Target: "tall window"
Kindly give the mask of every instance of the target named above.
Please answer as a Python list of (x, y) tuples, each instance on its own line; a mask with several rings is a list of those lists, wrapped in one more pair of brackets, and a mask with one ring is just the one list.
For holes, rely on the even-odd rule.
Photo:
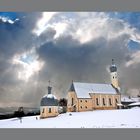
[(51, 113), (51, 108), (49, 108), (49, 113)]
[(84, 101), (87, 102), (87, 100)]
[(96, 105), (99, 105), (99, 102), (97, 97), (96, 100)]
[(74, 99), (72, 97), (72, 107), (74, 104)]
[(42, 113), (44, 113), (44, 109), (43, 107)]
[(117, 97), (115, 100), (117, 104), (118, 102)]
[(109, 98), (109, 104), (112, 105), (111, 98)]
[(103, 105), (105, 105), (105, 98), (103, 98)]

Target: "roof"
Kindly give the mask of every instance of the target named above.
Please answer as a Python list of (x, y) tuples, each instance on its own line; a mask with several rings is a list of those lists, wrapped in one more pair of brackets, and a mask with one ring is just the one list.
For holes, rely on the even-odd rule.
[(41, 100), (40, 105), (41, 106), (58, 106), (58, 101), (55, 96), (51, 93), (52, 87), (48, 86), (48, 94), (44, 95)]
[(116, 72), (117, 70), (117, 69), (116, 65), (111, 65), (110, 68), (111, 73), (112, 72)]
[(114, 63), (114, 59), (112, 59), (112, 65), (110, 67), (110, 72), (116, 72), (117, 70), (117, 68), (115, 64)]
[(77, 98), (91, 98), (89, 94), (89, 93), (93, 94), (91, 93), (98, 94), (117, 94), (116, 90), (113, 88), (111, 84), (101, 84), (91, 83), (87, 83), (73, 82), (71, 86), (71, 89), (76, 92), (77, 96)]
[(134, 102), (136, 103), (132, 103), (127, 106), (140, 106), (140, 102)]
[(40, 105), (43, 106), (58, 106), (58, 101), (54, 95), (50, 94), (43, 96), (43, 98), (41, 100)]

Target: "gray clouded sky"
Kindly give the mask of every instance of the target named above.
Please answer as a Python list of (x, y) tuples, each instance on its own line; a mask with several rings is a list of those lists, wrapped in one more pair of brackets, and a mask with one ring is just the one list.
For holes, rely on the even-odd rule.
[(140, 34), (139, 21), (140, 13), (123, 13), (111, 12), (109, 13), (99, 12), (44, 12), (42, 13), (14, 13), (0, 14), (0, 106), (21, 106), (19, 105), (28, 106), (38, 106), (43, 95), (47, 93), (47, 89), (48, 81), (50, 80), (53, 87), (53, 92), (58, 98), (62, 97), (66, 97), (67, 93), (72, 80), (76, 81), (102, 83), (110, 83), (110, 77), (108, 69), (113, 57), (117, 66), (118, 66), (118, 70), (120, 86), (125, 93), (130, 93), (134, 88), (137, 93), (140, 88), (140, 73), (139, 75), (140, 67)]

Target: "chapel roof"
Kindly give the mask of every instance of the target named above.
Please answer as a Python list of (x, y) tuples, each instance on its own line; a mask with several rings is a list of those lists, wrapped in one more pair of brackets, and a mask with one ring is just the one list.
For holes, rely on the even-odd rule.
[(48, 94), (44, 95), (41, 100), (40, 105), (43, 106), (58, 106), (58, 100), (57, 99), (51, 92), (52, 87), (48, 86)]

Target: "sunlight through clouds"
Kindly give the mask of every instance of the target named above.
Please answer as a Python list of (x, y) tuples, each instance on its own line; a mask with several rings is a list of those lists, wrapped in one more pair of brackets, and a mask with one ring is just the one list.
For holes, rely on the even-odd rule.
[(46, 28), (47, 24), (56, 13), (57, 15), (57, 12), (43, 12), (42, 15), (41, 19), (39, 19), (34, 30), (33, 29), (33, 33), (35, 33), (38, 37)]
[[(36, 59), (38, 58), (36, 58), (32, 60), (30, 58), (28, 61), (28, 56), (26, 55), (25, 57), (25, 54), (24, 53), (22, 57), (22, 55), (18, 55), (14, 56), (13, 60), (13, 64), (21, 66), (22, 67), (18, 70), (17, 75), (18, 73), (18, 78), (25, 81), (26, 83), (29, 79), (29, 78), (40, 71), (43, 65), (43, 62), (40, 62)], [(24, 58), (26, 57), (26, 61), (25, 61), (22, 59), (21, 58), (24, 57)]]

